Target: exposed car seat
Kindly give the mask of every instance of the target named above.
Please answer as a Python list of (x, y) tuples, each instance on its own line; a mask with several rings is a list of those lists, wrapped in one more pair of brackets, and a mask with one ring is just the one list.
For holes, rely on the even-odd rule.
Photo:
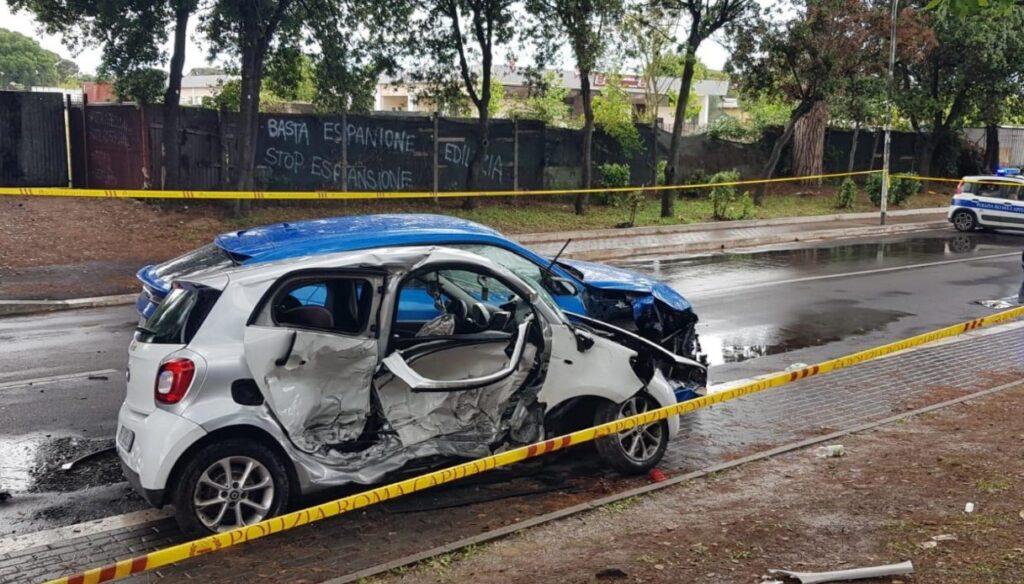
[(322, 307), (316, 306), (301, 306), (299, 307), (286, 310), (280, 312), (278, 318), (278, 322), (282, 324), (289, 324), (306, 327), (324, 329), (334, 329), (334, 319), (330, 311)]

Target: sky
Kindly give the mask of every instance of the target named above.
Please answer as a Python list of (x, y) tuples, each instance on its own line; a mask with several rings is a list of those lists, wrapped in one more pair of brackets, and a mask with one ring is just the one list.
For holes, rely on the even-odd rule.
[[(5, 1), (0, 0), (0, 27), (19, 32), (40, 42), (42, 47), (56, 53), (62, 57), (75, 61), (82, 72), (95, 73), (100, 61), (100, 51), (98, 47), (89, 47), (75, 54), (60, 36), (48, 35), (41, 31), (31, 13), (24, 11), (13, 13)], [(190, 41), (186, 52), (185, 71), (188, 72), (191, 68), (209, 66), (207, 59), (207, 48), (199, 43), (195, 42), (195, 19), (192, 19), (190, 30)], [(697, 55), (709, 68), (718, 70), (722, 68), (728, 56), (726, 50), (712, 39), (703, 43)], [(505, 60), (504, 55), (496, 55), (496, 61), (502, 64)], [(170, 53), (170, 41), (166, 49)]]

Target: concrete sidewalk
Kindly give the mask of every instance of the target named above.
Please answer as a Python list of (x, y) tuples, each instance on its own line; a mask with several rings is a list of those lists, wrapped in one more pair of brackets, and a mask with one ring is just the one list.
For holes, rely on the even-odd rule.
[(825, 240), (883, 235), (948, 227), (945, 207), (894, 211), (888, 214), (886, 226), (880, 226), (878, 213), (852, 213), (823, 216), (793, 217), (765, 220), (754, 220), (629, 228), (523, 234), (514, 236), (518, 241), (540, 253), (550, 255), (556, 254), (568, 238), (573, 240), (563, 255), (572, 258), (590, 260), (605, 260), (631, 258), (658, 254), (667, 256), (806, 241)]
[[(137, 582), (194, 580), (206, 582), (237, 582), (243, 575), (264, 582), (316, 582), (348, 574), (403, 557), (646, 483), (644, 479), (617, 477), (596, 465), (583, 446), (540, 468), (483, 475), (480, 481), (429, 491), (189, 561), (132, 579)], [(1024, 323), (1013, 323), (914, 349), (705, 409), (684, 418), (680, 435), (670, 446), (661, 468), (671, 477), (807, 438), (851, 428), (915, 408), (986, 390), (1022, 377), (1020, 356), (1024, 348)], [(36, 543), (0, 555), (0, 582), (32, 582), (150, 551), (185, 540), (169, 518), (108, 530), (83, 529), (79, 537), (59, 537), (48, 543)]]

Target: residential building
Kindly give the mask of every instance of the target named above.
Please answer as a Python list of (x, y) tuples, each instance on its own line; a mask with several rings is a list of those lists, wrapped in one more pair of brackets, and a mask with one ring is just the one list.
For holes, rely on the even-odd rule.
[(190, 71), (188, 75), (182, 76), (181, 99), (181, 105), (199, 106), (203, 104), (204, 98), (211, 98), (217, 95), (224, 84), (238, 77), (226, 74), (223, 70), (211, 68), (197, 68)]
[[(427, 99), (419, 98), (417, 94), (423, 91), (423, 86), (409, 83), (399, 83), (385, 80), (377, 85), (375, 110), (389, 112), (433, 112), (433, 104)], [(695, 83), (693, 89), (700, 106), (700, 112), (693, 120), (687, 120), (687, 127), (691, 132), (706, 127), (709, 121), (726, 114), (722, 109), (723, 100), (727, 99), (729, 80), (703, 80)], [(493, 68), (493, 76), (503, 86), (507, 96), (526, 97), (530, 89), (525, 69), (499, 65)], [(658, 116), (664, 128), (671, 128), (674, 120), (674, 108), (667, 97), (668, 93), (678, 93), (680, 82), (678, 78), (659, 78), (653, 84), (661, 97), (658, 108)], [(553, 70), (568, 91), (567, 101), (577, 115), (582, 115), (581, 78), (576, 70)], [(647, 107), (647, 91), (642, 77), (634, 75), (621, 75), (622, 86), (631, 99), (638, 113), (642, 115)], [(609, 76), (604, 73), (596, 73), (591, 76), (591, 86), (596, 93), (602, 91), (608, 84)]]

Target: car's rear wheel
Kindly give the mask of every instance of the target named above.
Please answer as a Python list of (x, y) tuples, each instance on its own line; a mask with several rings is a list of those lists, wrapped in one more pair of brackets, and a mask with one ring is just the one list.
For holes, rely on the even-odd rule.
[[(617, 471), (628, 474), (640, 474), (648, 472), (661, 460), (667, 447), (669, 437), (667, 420), (661, 420), (645, 426), (638, 426), (632, 429), (596, 440), (595, 447), (601, 459)], [(645, 412), (658, 407), (657, 403), (645, 393), (639, 393), (620, 404), (605, 402), (598, 406), (595, 413), (595, 425), (609, 422)]]
[(971, 211), (960, 210), (955, 212), (952, 218), (953, 225), (958, 231), (965, 232), (969, 232), (973, 231), (978, 227), (978, 223), (976, 217)]
[(277, 453), (263, 444), (246, 440), (229, 439), (207, 445), (194, 454), (180, 474), (181, 479), (176, 487), (173, 500), (177, 521), (182, 530), (191, 534), (208, 534), (212, 532), (221, 532), (256, 523), (279, 514), (283, 511), (288, 500), (290, 488), (287, 470)]

